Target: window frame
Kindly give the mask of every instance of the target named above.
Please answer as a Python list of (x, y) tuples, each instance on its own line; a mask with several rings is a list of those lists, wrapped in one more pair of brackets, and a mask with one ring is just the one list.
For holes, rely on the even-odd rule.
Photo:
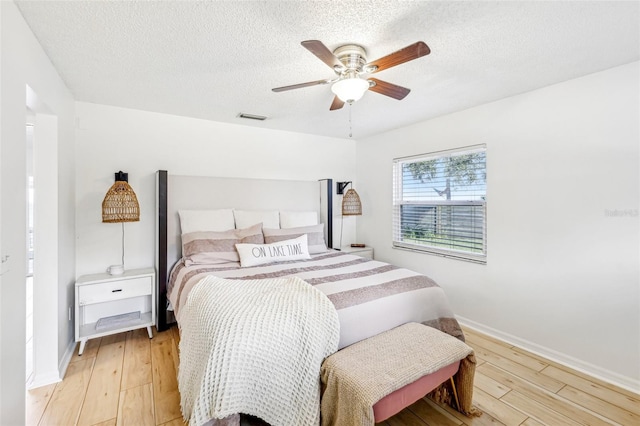
[[(483, 152), (485, 156), (485, 176), (487, 172), (487, 150), (485, 144), (470, 146), (404, 157), (393, 158), (393, 180), (392, 185), (393, 189), (392, 202), (392, 248), (406, 250), (483, 264), (487, 263), (487, 195), (485, 178), (485, 194), (483, 200), (435, 200), (423, 201), (402, 199), (403, 187), (402, 166), (408, 163), (432, 160), (457, 155), (462, 155)], [(404, 205), (415, 205), (431, 207), (448, 206), (480, 206), (483, 218), (482, 231), (482, 253), (478, 253), (450, 248), (444, 248), (426, 244), (411, 243), (403, 241), (401, 225), (401, 210)]]

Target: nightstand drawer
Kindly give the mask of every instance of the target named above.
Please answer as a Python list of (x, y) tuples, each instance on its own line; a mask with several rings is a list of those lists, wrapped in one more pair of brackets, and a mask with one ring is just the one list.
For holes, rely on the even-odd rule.
[(78, 302), (81, 306), (93, 303), (103, 302), (147, 295), (151, 295), (153, 280), (149, 277), (139, 277), (141, 278), (128, 279), (117, 281), (113, 281), (87, 285), (84, 285), (78, 288)]

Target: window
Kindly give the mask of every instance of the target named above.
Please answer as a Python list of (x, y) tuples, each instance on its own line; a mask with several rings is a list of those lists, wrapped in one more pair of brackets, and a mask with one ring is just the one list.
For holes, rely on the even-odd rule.
[(486, 264), (486, 149), (483, 145), (461, 149), (396, 159), (394, 160), (393, 225), (393, 247), (422, 251)]

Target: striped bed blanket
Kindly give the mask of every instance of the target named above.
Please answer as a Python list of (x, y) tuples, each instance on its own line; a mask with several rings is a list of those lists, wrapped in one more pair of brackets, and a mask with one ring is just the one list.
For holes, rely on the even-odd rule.
[(192, 288), (206, 276), (211, 275), (232, 280), (256, 280), (297, 276), (325, 294), (333, 304), (338, 313), (340, 328), (339, 349), (409, 322), (416, 322), (431, 326), (464, 341), (463, 333), (452, 311), (443, 290), (430, 278), (412, 271), (385, 263), (335, 251), (311, 255), (309, 260), (282, 262), (252, 267), (240, 268), (239, 263), (215, 265), (195, 265), (187, 267), (180, 261), (172, 271), (168, 285), (169, 300), (179, 323), (182, 309)]

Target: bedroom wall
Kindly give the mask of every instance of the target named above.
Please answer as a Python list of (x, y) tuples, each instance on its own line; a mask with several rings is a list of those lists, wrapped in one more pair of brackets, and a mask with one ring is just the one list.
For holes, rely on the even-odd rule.
[[(357, 238), (374, 247), (377, 258), (420, 271), (436, 279), (445, 290), (462, 322), (551, 358), (630, 388), (640, 389), (639, 198), (639, 66), (636, 62), (361, 140), (357, 144), (357, 176), (361, 198), (371, 207), (358, 221)], [(392, 158), (472, 145), (479, 143), (487, 144), (488, 250), (487, 265), (482, 265), (394, 249), (391, 242)]]
[[(36, 198), (40, 192), (47, 201), (47, 217), (36, 230), (36, 238), (40, 235), (47, 239), (45, 246), (36, 243), (36, 257), (46, 258), (46, 263), (41, 263), (47, 273), (36, 278), (46, 293), (45, 299), (34, 283), (34, 328), (36, 333), (45, 333), (52, 337), (45, 346), (38, 349), (53, 371), (42, 371), (41, 366), (36, 365), (36, 375), (59, 380), (58, 369), (72, 337), (72, 323), (66, 317), (66, 306), (73, 302), (73, 284), (75, 277), (74, 219), (75, 215), (74, 188), (74, 102), (72, 96), (38, 43), (13, 2), (0, 2), (0, 153), (0, 182), (1, 186), (0, 219), (0, 256), (6, 259), (0, 272), (0, 420), (0, 424), (24, 424), (25, 370), (25, 345), (26, 209), (26, 122), (27, 86), (37, 94), (39, 102), (32, 106), (36, 115), (36, 133), (38, 129), (38, 113), (45, 112), (56, 122), (57, 130), (47, 142), (48, 162), (37, 169)], [(36, 158), (41, 153), (36, 145)], [(56, 234), (54, 242), (48, 238)]]
[[(355, 141), (265, 129), (87, 103), (77, 102), (76, 106), (77, 118), (77, 177), (76, 181), (77, 217), (77, 275), (104, 271), (109, 265), (121, 263), (121, 224), (102, 224), (101, 219), (101, 203), (108, 188), (113, 184), (114, 172), (121, 170), (129, 173), (129, 182), (136, 192), (141, 208), (141, 221), (125, 224), (125, 263), (127, 268), (154, 266), (155, 210), (155, 172), (162, 168), (173, 174), (230, 177), (308, 180), (327, 178), (338, 180), (355, 180)], [(344, 242), (354, 240), (355, 226), (345, 225)]]

